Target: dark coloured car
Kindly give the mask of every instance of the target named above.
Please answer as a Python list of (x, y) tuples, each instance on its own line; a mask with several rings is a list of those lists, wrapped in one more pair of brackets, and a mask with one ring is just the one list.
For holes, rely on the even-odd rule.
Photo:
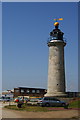
[(0, 97), (0, 101), (7, 102), (11, 101), (11, 98), (9, 97)]
[(59, 106), (66, 108), (68, 108), (69, 104), (56, 98), (52, 97), (43, 97), (43, 99), (38, 102), (38, 106), (39, 105), (43, 107), (44, 106), (48, 107), (50, 106), (54, 106), (61, 107)]

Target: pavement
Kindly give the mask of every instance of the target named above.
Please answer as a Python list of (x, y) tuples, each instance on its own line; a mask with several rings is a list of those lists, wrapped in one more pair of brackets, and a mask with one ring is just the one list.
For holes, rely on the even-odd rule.
[(2, 102), (0, 102), (0, 120), (1, 120), (2, 116)]
[[(3, 110), (4, 108), (4, 106), (6, 106), (10, 104), (13, 105), (17, 103), (11, 102), (12, 103), (8, 102), (4, 102), (6, 103), (0, 102), (0, 120), (3, 118), (3, 115), (5, 119), (7, 112), (7, 110)], [(9, 115), (10, 112), (8, 112), (8, 114), (7, 118), (8, 117), (12, 115)], [(4, 112), (4, 116), (3, 114)], [(13, 111), (13, 113), (14, 113), (14, 112)]]
[(2, 113), (3, 118), (68, 118), (77, 117), (78, 115), (78, 111), (74, 110), (62, 111), (57, 111), (43, 112), (32, 112), (20, 111), (10, 110), (4, 109), (3, 108)]
[(74, 110), (76, 109), (70, 110), (72, 109), (68, 110), (67, 109), (65, 110), (58, 110), (60, 111), (56, 110), (48, 112), (32, 112), (22, 111), (12, 110), (4, 108), (5, 105), (9, 105), (9, 103), (2, 103), (4, 104), (0, 103), (0, 109), (1, 113), (0, 116), (2, 116), (2, 118), (74, 118), (79, 116), (79, 110)]

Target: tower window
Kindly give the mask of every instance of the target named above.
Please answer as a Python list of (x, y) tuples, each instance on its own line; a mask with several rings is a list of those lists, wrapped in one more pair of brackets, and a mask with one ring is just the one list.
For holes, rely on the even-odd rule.
[(15, 90), (15, 92), (19, 92), (19, 90)]
[(24, 93), (24, 91), (25, 90), (21, 89), (21, 93)]
[(35, 90), (32, 90), (32, 93), (35, 93)]
[(54, 32), (55, 35), (57, 32)]
[(28, 88), (26, 91), (26, 93), (29, 93), (30, 92)]
[(40, 90), (37, 90), (36, 93), (40, 93)]

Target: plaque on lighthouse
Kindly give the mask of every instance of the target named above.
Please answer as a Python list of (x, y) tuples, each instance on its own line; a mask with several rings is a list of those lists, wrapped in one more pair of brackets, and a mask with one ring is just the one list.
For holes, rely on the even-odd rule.
[(56, 27), (53, 29), (54, 30), (50, 32), (50, 38), (47, 44), (48, 44), (49, 50), (49, 56), (48, 71), (48, 83), (47, 94), (46, 92), (45, 96), (66, 96), (65, 91), (66, 86), (65, 83), (65, 72), (64, 57), (64, 48), (66, 44), (66, 43), (63, 38), (64, 33), (59, 29), (59, 24), (58, 20), (63, 20), (63, 18), (58, 18), (60, 19), (54, 19), (55, 21), (54, 26)]

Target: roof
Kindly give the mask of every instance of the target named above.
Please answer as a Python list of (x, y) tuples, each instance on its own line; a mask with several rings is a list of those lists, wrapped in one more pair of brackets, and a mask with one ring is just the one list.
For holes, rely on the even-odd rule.
[[(28, 87), (17, 87), (19, 88), (28, 89), (36, 89), (47, 90), (43, 88), (38, 88)], [(16, 89), (17, 89), (17, 88), (16, 88)]]

